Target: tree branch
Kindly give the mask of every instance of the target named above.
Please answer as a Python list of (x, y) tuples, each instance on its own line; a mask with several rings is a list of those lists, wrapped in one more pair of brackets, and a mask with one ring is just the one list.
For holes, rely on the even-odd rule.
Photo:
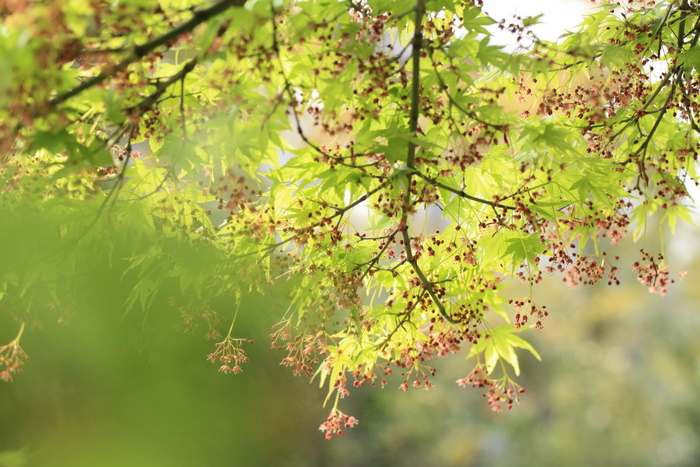
[[(422, 49), (422, 27), (421, 25), (425, 9), (424, 0), (418, 0), (415, 10), (415, 32), (412, 41), (412, 62), (413, 68), (411, 106), (409, 118), (409, 130), (412, 135), (416, 135), (418, 126), (418, 122), (420, 107), (420, 61)], [(416, 145), (414, 141), (409, 141), (406, 165), (410, 168), (414, 168)], [(409, 188), (411, 175), (409, 173)]]
[[(137, 104), (131, 107), (125, 108), (124, 111), (128, 113), (134, 110), (143, 110), (151, 108), (156, 101), (162, 96), (169, 87), (178, 81), (182, 80), (183, 82), (187, 74), (193, 71), (196, 66), (199, 62), (200, 58), (197, 56), (186, 63), (178, 72), (171, 76), (166, 80), (162, 81), (156, 86), (156, 90)], [(182, 95), (184, 96), (184, 91)]]
[(194, 12), (193, 17), (186, 22), (166, 33), (144, 44), (134, 46), (129, 55), (120, 62), (97, 75), (83, 82), (74, 88), (51, 99), (46, 107), (35, 108), (33, 112), (34, 116), (44, 115), (60, 104), (90, 88), (95, 86), (127, 68), (132, 63), (140, 59), (157, 48), (167, 44), (183, 34), (191, 31), (200, 24), (212, 18), (233, 7), (243, 6), (247, 0), (223, 0), (209, 8)]
[[(410, 243), (411, 239), (408, 233), (408, 216), (411, 206), (411, 185), (413, 174), (418, 173), (415, 169), (415, 155), (417, 147), (413, 139), (408, 144), (408, 150), (406, 164), (408, 170), (406, 174), (406, 185), (403, 203), (403, 210), (399, 227), (402, 233), (406, 255), (406, 259), (414, 269), (424, 287), (442, 316), (451, 323), (456, 323), (448, 314), (433, 289), (433, 285), (422, 272), (413, 254)], [(409, 118), (409, 128), (411, 135), (417, 136), (418, 122), (420, 111), (420, 63), (423, 44), (422, 31), (422, 22), (425, 11), (425, 0), (417, 0), (415, 11), (415, 30), (412, 42), (412, 73), (411, 104)]]
[(468, 194), (462, 190), (460, 190), (450, 187), (439, 182), (435, 179), (428, 177), (420, 172), (416, 171), (414, 173), (421, 178), (427, 182), (433, 185), (446, 190), (455, 194), (463, 198), (483, 204), (496, 208), (496, 207), (509, 210), (515, 210), (515, 207), (511, 206), (504, 205), (496, 202), (490, 201), (473, 196)]
[(364, 279), (370, 272), (379, 261), (387, 249), (388, 249), (395, 237), (398, 232), (398, 229), (396, 229), (384, 240), (385, 242), (383, 246), (377, 254), (368, 262), (358, 265), (358, 267), (367, 265), (367, 267), (361, 276), (359, 280), (363, 281)]
[(427, 291), (442, 317), (451, 323), (456, 324), (457, 322), (448, 314), (439, 298), (435, 293), (433, 289), (433, 283), (427, 279), (427, 278), (420, 268), (415, 258), (412, 253), (410, 243), (410, 237), (408, 234), (408, 227), (404, 226), (402, 233), (404, 241), (404, 246), (406, 250), (407, 262), (413, 267), (425, 290)]

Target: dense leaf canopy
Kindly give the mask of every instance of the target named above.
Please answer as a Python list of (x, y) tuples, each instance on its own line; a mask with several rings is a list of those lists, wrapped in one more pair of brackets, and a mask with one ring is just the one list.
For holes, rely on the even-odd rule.
[[(510, 377), (519, 373), (517, 348), (539, 355), (519, 332), (546, 324), (547, 308), (535, 298), (543, 274), (558, 274), (570, 286), (618, 282), (618, 268), (632, 266), (648, 290), (663, 294), (674, 278), (663, 258), (663, 245), (644, 243), (646, 228), (691, 220), (688, 190), (697, 180), (700, 5), (688, 0), (631, 6), (603, 5), (557, 43), (540, 40), (529, 30), (538, 18), (493, 19), (479, 0), (352, 1), (224, 0), (218, 2), (65, 0), (40, 2), (1, 2), (0, 157), (2, 261), (0, 265), (0, 307), (17, 322), (20, 336), (0, 349), (1, 378), (10, 380), (26, 359), (18, 338), (45, 319), (78, 320), (72, 311), (93, 285), (99, 268), (115, 268), (133, 288), (123, 299), (123, 313), (141, 314), (145, 327), (152, 313), (172, 313), (190, 330), (204, 324), (207, 338), (217, 340), (209, 357), (225, 372), (240, 372), (250, 343), (236, 328), (238, 314), (262, 313), (270, 318), (272, 346), (284, 352), (282, 363), (327, 385), (333, 411), (321, 428), (330, 436), (357, 422), (337, 407), (353, 385), (384, 385), (391, 372), (402, 374), (400, 388), (433, 386), (431, 358), (462, 351), (476, 361), (457, 384), (483, 388), (492, 409), (511, 408), (522, 389)], [(245, 293), (282, 296), (280, 310), (249, 310), (239, 306)], [(639, 258), (617, 259), (612, 248), (631, 229), (642, 246)], [(530, 285), (527, 297), (507, 299), (502, 290), (515, 279)], [(496, 27), (511, 32), (519, 47), (509, 51), (492, 40)], [(153, 309), (154, 296), (169, 293), (170, 309)], [(213, 312), (212, 302), (228, 301), (230, 314)]]

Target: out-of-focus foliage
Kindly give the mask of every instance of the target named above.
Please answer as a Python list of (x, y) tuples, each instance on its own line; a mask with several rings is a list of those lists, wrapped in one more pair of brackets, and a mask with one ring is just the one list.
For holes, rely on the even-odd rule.
[[(528, 388), (521, 406), (506, 417), (491, 414), (474, 399), (467, 397), (454, 386), (439, 384), (430, 392), (413, 392), (397, 397), (391, 392), (362, 391), (350, 400), (355, 412), (374, 414), (362, 420), (362, 429), (330, 448), (338, 459), (355, 459), (338, 465), (405, 465), (466, 466), (497, 465), (501, 466), (546, 465), (695, 466), (700, 458), (697, 442), (700, 432), (700, 362), (697, 335), (700, 330), (700, 318), (697, 312), (698, 291), (691, 286), (672, 290), (666, 298), (639, 293), (633, 274), (623, 274), (620, 286), (610, 288), (599, 286), (574, 290), (561, 287), (557, 278), (545, 281), (540, 292), (554, 310), (545, 330), (534, 334), (533, 342), (547, 364), (543, 365), (532, 358), (523, 358), (521, 383)], [(694, 229), (685, 229), (679, 241), (685, 244), (669, 257), (691, 271), (700, 270)], [(445, 379), (461, 375), (462, 360), (455, 356), (439, 363), (439, 370)], [(638, 248), (628, 240), (621, 247), (623, 254), (631, 254)], [(505, 292), (514, 296), (520, 293), (517, 288)]]
[[(0, 465), (78, 467), (133, 464), (154, 466), (193, 465), (363, 466), (367, 465), (498, 466), (545, 465), (697, 466), (699, 455), (696, 441), (700, 433), (698, 340), (697, 290), (691, 287), (673, 288), (665, 298), (640, 293), (634, 276), (624, 275), (621, 287), (569, 290), (556, 281), (545, 281), (539, 293), (550, 302), (553, 312), (545, 329), (532, 334), (545, 364), (523, 357), (521, 382), (528, 388), (521, 406), (506, 416), (491, 413), (480, 400), (451, 382), (463, 375), (463, 357), (455, 354), (437, 363), (441, 377), (433, 390), (401, 392), (391, 389), (359, 388), (347, 402), (351, 412), (364, 414), (361, 425), (330, 444), (318, 436), (317, 423), (324, 394), (305, 380), (292, 377), (259, 342), (250, 348), (251, 365), (238, 379), (212, 371), (203, 360), (211, 345), (199, 336), (177, 334), (174, 319), (163, 312), (143, 335), (140, 315), (123, 316), (117, 298), (128, 291), (129, 285), (119, 286), (119, 277), (96, 270), (90, 272), (107, 286), (95, 288), (81, 312), (89, 318), (67, 324), (50, 323), (23, 336), (24, 345), (33, 352), (26, 371), (0, 389)], [(263, 340), (274, 314), (262, 312), (279, 304), (272, 300), (255, 299), (243, 302), (248, 309), (260, 311), (239, 324), (249, 337)], [(11, 338), (10, 320), (0, 321), (0, 338)], [(697, 257), (682, 265), (693, 272), (700, 268)], [(168, 310), (167, 300), (155, 299), (155, 309)], [(637, 247), (625, 241), (622, 252), (630, 255)], [(230, 306), (223, 300), (214, 308), (224, 313)], [(506, 295), (518, 296), (522, 290), (505, 290)], [(686, 232), (684, 242), (691, 240), (695, 232)], [(677, 253), (670, 260), (681, 261)]]
[[(130, 283), (120, 283), (119, 276), (96, 267), (90, 271), (95, 279), (77, 311), (83, 317), (66, 325), (50, 321), (22, 337), (23, 346), (36, 350), (28, 364), (36, 371), (26, 371), (11, 383), (0, 386), (0, 466), (50, 466), (71, 467), (140, 465), (157, 466), (214, 465), (323, 465), (320, 457), (325, 440), (318, 435), (318, 419), (323, 417), (322, 394), (305, 380), (295, 378), (279, 365), (277, 356), (258, 344), (248, 352), (253, 363), (244, 378), (234, 378), (212, 370), (205, 357), (211, 350), (211, 343), (197, 335), (183, 334), (174, 309), (171, 316), (166, 295), (154, 299), (153, 306), (162, 311), (144, 323), (142, 315), (124, 315), (119, 298), (129, 291)], [(242, 319), (239, 325), (250, 337), (265, 338), (268, 332), (270, 317), (260, 313), (260, 319)], [(251, 309), (260, 311), (278, 304), (260, 297), (253, 297), (242, 304)], [(3, 338), (8, 338), (11, 322), (3, 317), (0, 326)], [(218, 312), (229, 311), (231, 306), (223, 301), (212, 306)]]
[[(241, 323), (261, 313), (273, 323), (272, 340), (295, 375), (316, 376), (334, 404), (322, 429), (329, 438), (358, 423), (337, 405), (356, 386), (385, 385), (396, 372), (400, 389), (433, 387), (433, 358), (462, 352), (477, 362), (457, 379), (459, 385), (482, 388), (493, 411), (514, 406), (522, 389), (511, 377), (520, 373), (522, 351), (540, 357), (521, 331), (544, 325), (548, 309), (535, 292), (544, 275), (559, 272), (570, 286), (617, 283), (626, 262), (648, 290), (665, 295), (674, 276), (663, 255), (664, 241), (648, 241), (647, 229), (691, 220), (687, 187), (696, 183), (700, 6), (687, 0), (637, 8), (606, 6), (585, 19), (581, 29), (552, 44), (539, 40), (527, 30), (536, 18), (501, 25), (519, 38), (524, 46), (511, 54), (491, 42), (488, 26), (496, 24), (477, 1), (346, 1), (222, 0), (215, 3), (64, 0), (0, 5), (6, 17), (0, 32), (4, 76), (0, 79), (0, 254), (0, 307), (19, 333), (0, 349), (0, 378), (10, 381), (25, 363), (28, 336), (59, 321), (78, 327), (94, 314), (113, 313), (141, 323), (134, 339), (149, 341), (156, 324), (177, 318), (185, 330), (205, 329), (205, 337), (218, 340), (206, 354), (224, 374), (242, 372), (253, 344)], [(624, 237), (632, 221), (644, 248), (628, 262), (605, 250)], [(275, 298), (285, 306), (267, 310), (247, 305), (251, 293)], [(506, 297), (505, 287), (519, 280), (529, 285), (520, 297)], [(440, 217), (440, 230), (420, 220)], [(115, 287), (108, 306), (97, 306)]]

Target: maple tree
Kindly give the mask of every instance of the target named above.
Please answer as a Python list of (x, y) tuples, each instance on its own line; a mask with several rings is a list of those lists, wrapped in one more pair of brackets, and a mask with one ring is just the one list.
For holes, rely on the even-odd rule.
[[(353, 386), (386, 384), (387, 374), (402, 373), (401, 389), (433, 386), (432, 358), (463, 351), (477, 363), (457, 384), (483, 388), (490, 407), (497, 411), (518, 403), (518, 347), (540, 357), (519, 332), (543, 326), (548, 310), (535, 296), (543, 274), (559, 274), (569, 286), (618, 282), (617, 274), (628, 262), (608, 252), (633, 225), (635, 239), (643, 239), (650, 220), (673, 229), (679, 220), (691, 221), (688, 186), (697, 183), (698, 112), (700, 5), (690, 1), (602, 6), (556, 44), (539, 39), (530, 29), (538, 18), (497, 21), (480, 0), (346, 1), (224, 0), (202, 6), (186, 0), (137, 1), (0, 2), (5, 21), (0, 34), (5, 73), (0, 79), (0, 138), (3, 235), (14, 240), (0, 268), (0, 306), (19, 323), (19, 336), (0, 349), (1, 378), (10, 381), (26, 360), (19, 338), (41, 319), (36, 308), (50, 308), (59, 320), (72, 319), (72, 305), (90, 282), (82, 273), (96, 263), (121, 268), (135, 283), (123, 304), (125, 312), (151, 312), (153, 298), (172, 282), (181, 292), (170, 301), (188, 329), (206, 325), (206, 337), (217, 340), (209, 357), (224, 372), (241, 372), (250, 340), (237, 334), (236, 316), (257, 311), (238, 308), (245, 293), (285, 291), (289, 307), (275, 318), (271, 345), (285, 353), (282, 362), (296, 374), (317, 377), (334, 403), (322, 428), (328, 438), (357, 423), (337, 405)], [(650, 291), (663, 294), (674, 279), (661, 245), (644, 245), (632, 267)], [(492, 42), (493, 27), (511, 31), (520, 46), (512, 52)], [(502, 289), (516, 279), (530, 285), (528, 296), (506, 300)], [(211, 311), (211, 302), (224, 297), (234, 305), (228, 317)]]

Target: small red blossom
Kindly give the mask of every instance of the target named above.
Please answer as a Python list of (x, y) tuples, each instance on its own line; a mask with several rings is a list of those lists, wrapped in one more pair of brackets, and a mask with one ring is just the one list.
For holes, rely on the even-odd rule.
[(325, 422), (320, 425), (319, 430), (325, 432), (325, 439), (330, 440), (334, 434), (341, 436), (343, 428), (352, 428), (359, 422), (355, 417), (346, 415), (334, 408)]
[(505, 404), (508, 410), (512, 410), (513, 406), (520, 403), (520, 398), (515, 394), (523, 394), (525, 390), (507, 377), (495, 380), (489, 378), (486, 368), (482, 365), (478, 365), (470, 374), (456, 381), (460, 387), (466, 387), (470, 385), (475, 388), (487, 388), (486, 392), (481, 396), (487, 399), (487, 403), (490, 409), (495, 412), (503, 412), (502, 404)]
[[(675, 282), (675, 280), (670, 278), (670, 273), (668, 268), (664, 263), (664, 259), (663, 255), (659, 254), (655, 256), (641, 249), (642, 256), (640, 260), (632, 264), (632, 268), (638, 275), (638, 280), (647, 287), (650, 293), (658, 293), (664, 297), (667, 293), (667, 286)], [(685, 272), (681, 272), (677, 274), (681, 280), (685, 276)]]
[(249, 362), (245, 352), (241, 347), (242, 343), (246, 342), (250, 344), (254, 344), (254, 340), (240, 339), (236, 339), (228, 337), (223, 341), (216, 344), (216, 350), (207, 356), (207, 359), (212, 362), (220, 361), (221, 365), (218, 370), (224, 373), (232, 373), (236, 374), (243, 371), (239, 364)]
[(21, 370), (25, 362), (29, 358), (22, 348), (19, 346), (18, 339), (16, 339), (3, 346), (0, 346), (0, 368), (4, 367), (4, 370), (0, 371), (0, 379), (7, 382), (12, 381), (12, 374)]

